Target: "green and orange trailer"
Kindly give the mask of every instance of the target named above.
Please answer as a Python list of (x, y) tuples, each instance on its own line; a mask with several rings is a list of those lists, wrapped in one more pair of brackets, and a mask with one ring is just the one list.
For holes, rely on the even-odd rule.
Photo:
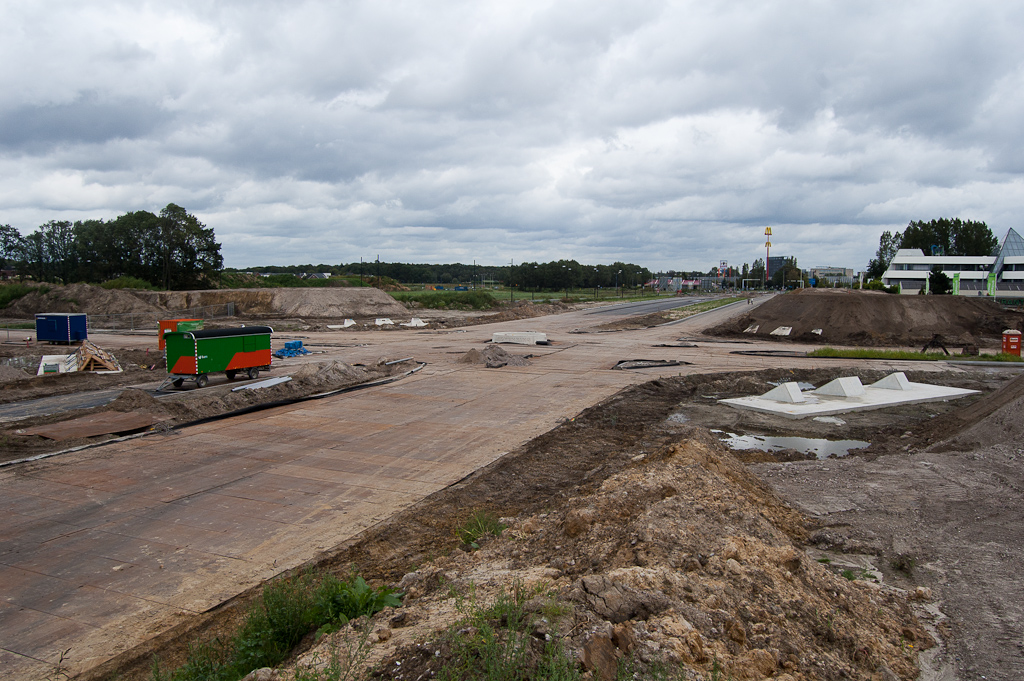
[(186, 382), (194, 382), (200, 389), (209, 383), (209, 374), (223, 372), (230, 381), (241, 373), (252, 379), (258, 378), (260, 370), (270, 370), (272, 360), (271, 337), (274, 330), (268, 326), (245, 326), (236, 328), (176, 331), (163, 333), (166, 349), (168, 376), (161, 389), (169, 384), (179, 389)]

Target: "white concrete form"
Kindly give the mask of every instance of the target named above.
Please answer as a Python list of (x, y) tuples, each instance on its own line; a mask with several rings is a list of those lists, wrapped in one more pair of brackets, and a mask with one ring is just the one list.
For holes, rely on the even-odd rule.
[(524, 331), (520, 332), (493, 332), (491, 342), (496, 343), (504, 343), (530, 345), (543, 344), (547, 344), (547, 333), (530, 331)]
[(785, 383), (760, 396), (724, 399), (718, 401), (735, 408), (772, 414), (794, 419), (855, 411), (878, 409), (896, 405), (956, 399), (973, 394), (980, 394), (980, 391), (910, 382), (903, 372), (896, 372), (868, 386), (863, 386), (858, 377), (847, 377), (839, 378), (815, 390), (801, 391), (795, 382)]

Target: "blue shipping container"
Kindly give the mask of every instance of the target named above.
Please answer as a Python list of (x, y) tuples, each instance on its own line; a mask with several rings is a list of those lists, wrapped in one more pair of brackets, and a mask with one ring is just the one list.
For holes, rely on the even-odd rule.
[(36, 327), (36, 338), (38, 342), (62, 343), (67, 344), (84, 341), (88, 338), (87, 327), (87, 315), (83, 313), (45, 313), (35, 315)]

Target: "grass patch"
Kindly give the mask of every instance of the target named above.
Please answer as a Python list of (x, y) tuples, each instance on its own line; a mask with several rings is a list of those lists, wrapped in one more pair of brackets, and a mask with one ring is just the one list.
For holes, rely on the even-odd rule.
[(344, 581), (330, 574), (309, 573), (275, 581), (265, 586), (260, 597), (250, 607), (241, 626), (230, 639), (216, 639), (190, 645), (187, 662), (175, 670), (165, 673), (155, 660), (151, 675), (152, 681), (236, 681), (256, 668), (276, 666), (286, 659), (296, 645), (310, 632), (324, 633), (339, 628), (352, 619), (377, 612), (385, 607), (402, 605), (399, 596), (387, 587), (376, 589), (369, 587), (361, 577), (353, 573)]
[(11, 323), (6, 323), (0, 324), (0, 329), (15, 329), (34, 330), (36, 325), (32, 322), (13, 322)]
[[(37, 290), (37, 287), (16, 283), (0, 286), (0, 308), (5, 308), (11, 303), (19, 299), (32, 292)], [(40, 290), (40, 293), (46, 293), (47, 291)]]
[(466, 310), (485, 310), (494, 308), (499, 304), (490, 291), (479, 290), (475, 291), (446, 291), (398, 292), (390, 293), (396, 300), (403, 303), (417, 303), (428, 309)]
[[(568, 656), (560, 642), (557, 629), (542, 639), (532, 635), (534, 615), (526, 612), (524, 605), (531, 595), (517, 582), (510, 592), (501, 591), (492, 604), (484, 606), (476, 602), (475, 597), (461, 601), (460, 609), (465, 613), (464, 619), (444, 632), (442, 647), (450, 653), (444, 657), (434, 678), (443, 681), (455, 681), (465, 679), (485, 679), (489, 681), (518, 681), (529, 678), (556, 681), (576, 681), (581, 675), (575, 661)], [(550, 627), (554, 628), (554, 622), (549, 622)]]
[(910, 351), (871, 349), (839, 349), (828, 347), (824, 347), (807, 353), (809, 357), (860, 359), (905, 360), (916, 361), (937, 361), (954, 359), (958, 361), (985, 361), (1018, 362), (1024, 361), (1021, 357), (1004, 353), (989, 355), (985, 354), (976, 356), (966, 355), (948, 355), (938, 352), (925, 353)]
[(158, 290), (158, 288), (146, 281), (135, 277), (123, 276), (99, 284), (99, 286), (105, 289), (131, 289), (154, 290)]
[(705, 312), (746, 299), (743, 297), (729, 297), (727, 298), (719, 299), (697, 303), (685, 306), (683, 309), (689, 312), (696, 313)]
[(478, 510), (473, 513), (465, 522), (456, 529), (456, 534), (461, 542), (475, 548), (479, 548), (478, 542), (480, 538), (490, 535), (496, 537), (506, 528), (495, 515), (489, 512)]

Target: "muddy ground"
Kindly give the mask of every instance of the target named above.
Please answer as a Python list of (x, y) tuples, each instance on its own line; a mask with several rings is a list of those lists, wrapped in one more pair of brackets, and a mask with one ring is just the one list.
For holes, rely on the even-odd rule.
[[(977, 370), (910, 375), (910, 379), (984, 390), (980, 397), (840, 416), (843, 424), (778, 419), (716, 406), (716, 399), (762, 392), (782, 379), (821, 383), (849, 372), (781, 370), (662, 379), (625, 390), (457, 484), (430, 497), (316, 561), (320, 567), (343, 571), (353, 566), (376, 583), (399, 585), (407, 594), (404, 614), (388, 611), (371, 621), (373, 649), (368, 661), (377, 677), (413, 679), (437, 668), (452, 644), (441, 630), (459, 618), (455, 593), (474, 585), (482, 601), (521, 582), (559, 603), (560, 621), (534, 622), (541, 639), (553, 632), (568, 652), (586, 657), (592, 678), (607, 678), (608, 661), (626, 657), (641, 667), (663, 659), (694, 678), (713, 679), (715, 668), (735, 679), (916, 679), (918, 654), (926, 650), (926, 665), (950, 663), (926, 678), (1019, 678), (1019, 603), (1024, 602), (1024, 586), (1011, 578), (1020, 555), (1019, 529), (999, 534), (1024, 511), (1019, 449), (1004, 445), (998, 461), (988, 454), (945, 454), (944, 473), (936, 476), (935, 456), (923, 452), (974, 426), (1009, 418), (996, 407), (1020, 409), (1024, 378), (1000, 392), (1014, 372)], [(123, 679), (144, 678), (155, 653), (169, 665), (181, 660), (187, 643), (231, 631), (251, 592), (124, 655), (83, 678), (100, 679), (116, 668)], [(872, 445), (840, 460), (808, 461), (794, 451), (744, 457), (748, 462), (786, 460), (782, 463), (745, 464), (721, 445), (709, 430), (867, 440)], [(456, 538), (456, 528), (479, 509), (504, 518), (510, 529), (471, 552)], [(326, 658), (332, 645), (344, 647), (344, 632), (314, 647), (309, 639), (299, 665)], [(845, 490), (857, 503), (839, 506), (839, 517), (821, 507), (834, 490)], [(999, 491), (981, 507), (965, 500), (972, 490)], [(980, 545), (973, 547), (970, 531), (976, 522), (989, 523)], [(864, 382), (876, 379), (879, 372), (858, 372)], [(878, 505), (862, 504), (866, 488)], [(938, 621), (915, 619), (913, 609)], [(748, 470), (777, 487), (775, 493)]]

